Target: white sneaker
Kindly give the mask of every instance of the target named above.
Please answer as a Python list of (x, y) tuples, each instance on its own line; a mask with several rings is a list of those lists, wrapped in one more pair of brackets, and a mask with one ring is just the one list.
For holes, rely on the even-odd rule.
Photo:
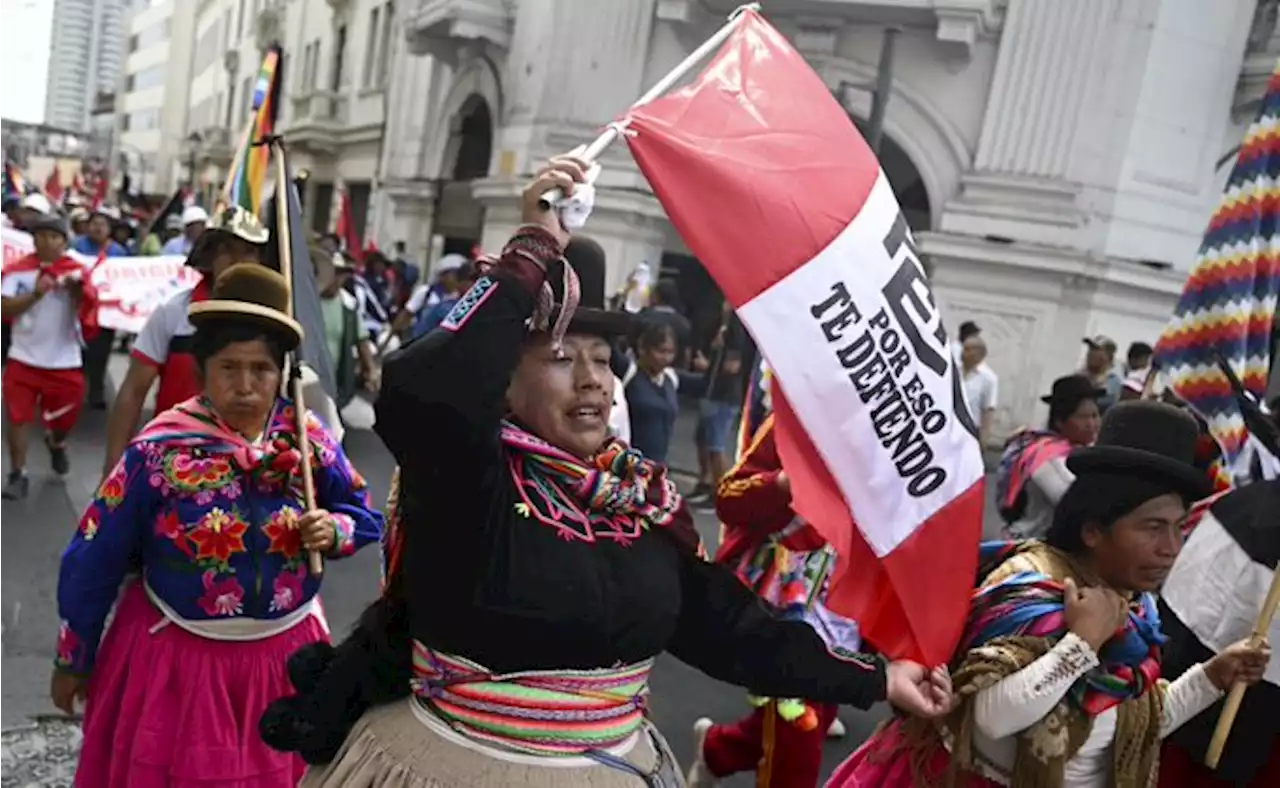
[(718, 785), (718, 781), (706, 764), (704, 758), (704, 746), (707, 733), (714, 723), (710, 718), (702, 717), (695, 721), (693, 728), (695, 740), (695, 759), (686, 777), (687, 788), (714, 788)]
[(846, 734), (846, 727), (842, 721), (837, 717), (833, 719), (827, 733), (827, 738), (836, 739), (843, 738)]

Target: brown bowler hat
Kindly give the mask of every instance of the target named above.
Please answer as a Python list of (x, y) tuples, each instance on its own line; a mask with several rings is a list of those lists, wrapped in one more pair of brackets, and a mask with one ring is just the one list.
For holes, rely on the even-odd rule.
[(245, 321), (258, 323), (278, 334), (286, 341), (286, 351), (295, 349), (303, 339), (303, 327), (288, 314), (289, 286), (282, 274), (257, 262), (241, 262), (228, 267), (216, 280), (211, 299), (192, 303), (188, 311), (192, 324), (198, 328), (203, 322), (216, 320)]

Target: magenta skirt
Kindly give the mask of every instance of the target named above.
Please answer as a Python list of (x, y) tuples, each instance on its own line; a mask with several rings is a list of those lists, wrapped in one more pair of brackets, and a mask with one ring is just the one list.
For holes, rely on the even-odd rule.
[(237, 642), (212, 640), (196, 636), (171, 623), (152, 633), (151, 629), (163, 620), (138, 581), (125, 590), (103, 640), (87, 689), (83, 744), (75, 779), (76, 788), (295, 788), (306, 767), (299, 757), (270, 749), (258, 735), (258, 719), (269, 703), (293, 691), (287, 675), (286, 660), (295, 650), (310, 643), (329, 640), (325, 628), (316, 617), (310, 617), (289, 630), (260, 641)]
[[(825, 784), (826, 788), (912, 788), (916, 785), (911, 763), (911, 756), (905, 745), (899, 723), (895, 720), (878, 731), (836, 769)], [(922, 768), (927, 785), (941, 785), (949, 762), (949, 755), (942, 749)], [(955, 783), (960, 788), (1001, 788), (1000, 784), (980, 777), (970, 776), (967, 780), (962, 777)]]

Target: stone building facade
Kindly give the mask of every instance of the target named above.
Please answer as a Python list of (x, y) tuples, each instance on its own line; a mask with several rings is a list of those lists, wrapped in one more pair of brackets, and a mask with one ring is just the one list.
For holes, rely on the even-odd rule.
[[(859, 124), (866, 121), (885, 26), (899, 27), (880, 158), (931, 263), (937, 297), (951, 326), (970, 318), (982, 325), (1003, 387), (996, 433), (1042, 417), (1037, 396), (1081, 359), (1081, 337), (1105, 332), (1121, 343), (1156, 339), (1170, 312), (1230, 165), (1223, 157), (1240, 140), (1279, 51), (1273, 0), (771, 0), (765, 15), (794, 42)], [(587, 140), (714, 31), (737, 3), (731, 0), (418, 0), (398, 5), (403, 46), (395, 53), (376, 215), (369, 228), (378, 239), (403, 238), (420, 260), (477, 243), (494, 251), (517, 222), (517, 189), (539, 162)], [(598, 202), (587, 232), (609, 252), (611, 284), (618, 285), (637, 264), (679, 261), (687, 252), (622, 145), (606, 152)]]

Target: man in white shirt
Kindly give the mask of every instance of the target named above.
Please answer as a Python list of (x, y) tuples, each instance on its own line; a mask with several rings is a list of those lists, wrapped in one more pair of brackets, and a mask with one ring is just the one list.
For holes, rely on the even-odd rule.
[(978, 426), (980, 443), (985, 447), (990, 437), (991, 424), (997, 404), (998, 386), (998, 376), (985, 362), (987, 348), (980, 334), (972, 334), (963, 341), (961, 349), (961, 360), (964, 388), (967, 402), (974, 424)]
[(182, 234), (167, 241), (162, 248), (162, 255), (178, 255), (185, 256), (189, 254), (195, 242), (206, 230), (209, 219), (207, 212), (199, 206), (192, 205), (185, 208), (181, 217), (183, 228)]
[(29, 224), (36, 251), (6, 267), (0, 283), (0, 315), (13, 326), (9, 358), (0, 381), (7, 424), (6, 435), (12, 466), (2, 494), (5, 499), (23, 499), (30, 490), (25, 468), (28, 442), (26, 426), (39, 418), (44, 427), (53, 469), (60, 477), (70, 470), (64, 441), (77, 420), (85, 393), (85, 382), (81, 367), (82, 320), (92, 315), (94, 307), (92, 290), (82, 281), (86, 273), (84, 266), (66, 254), (69, 230), (61, 216), (41, 216)]

